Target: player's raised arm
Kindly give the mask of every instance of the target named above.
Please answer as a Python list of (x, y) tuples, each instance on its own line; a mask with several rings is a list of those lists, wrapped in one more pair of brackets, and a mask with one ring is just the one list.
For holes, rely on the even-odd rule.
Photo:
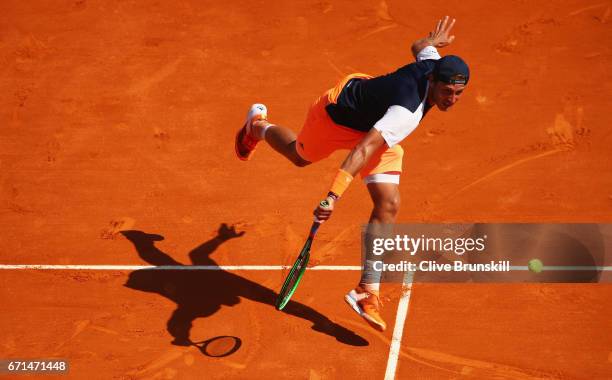
[(449, 16), (445, 16), (444, 18), (438, 21), (434, 30), (429, 33), (427, 37), (418, 40), (413, 43), (411, 49), (413, 55), (417, 60), (417, 56), (425, 47), (432, 46), (436, 48), (441, 48), (447, 46), (452, 43), (455, 37), (454, 35), (450, 35), (450, 32), (454, 25), (456, 20), (454, 19), (450, 19)]

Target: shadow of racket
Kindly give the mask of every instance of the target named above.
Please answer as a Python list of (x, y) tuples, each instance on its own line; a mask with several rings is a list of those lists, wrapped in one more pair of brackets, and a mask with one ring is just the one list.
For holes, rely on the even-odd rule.
[(193, 342), (193, 346), (194, 345), (205, 355), (209, 357), (214, 357), (219, 358), (228, 356), (238, 351), (242, 345), (242, 341), (240, 338), (233, 336), (217, 336), (201, 342)]

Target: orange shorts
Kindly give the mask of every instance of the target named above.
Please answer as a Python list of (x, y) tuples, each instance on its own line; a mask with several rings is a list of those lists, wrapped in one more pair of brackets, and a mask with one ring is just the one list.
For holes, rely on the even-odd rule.
[[(349, 80), (355, 78), (372, 78), (368, 75), (358, 73), (349, 75), (341, 80), (335, 87), (327, 91), (315, 101), (309, 110), (304, 124), (297, 138), (296, 145), (298, 154), (304, 159), (311, 162), (315, 162), (327, 157), (337, 150), (351, 150), (367, 133), (359, 131), (334, 123), (328, 114), (325, 108), (328, 104), (336, 102), (340, 93)], [(385, 144), (370, 160), (360, 172), (361, 177), (365, 178), (371, 175), (384, 173), (399, 174), (402, 170), (402, 164), (403, 150), (399, 144), (389, 149)]]

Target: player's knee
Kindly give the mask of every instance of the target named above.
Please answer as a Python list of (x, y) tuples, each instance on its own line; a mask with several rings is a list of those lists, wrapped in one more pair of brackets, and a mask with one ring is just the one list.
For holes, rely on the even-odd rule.
[(399, 194), (398, 194), (385, 200), (384, 205), (386, 211), (394, 216), (399, 212), (400, 204), (400, 199)]
[(400, 198), (399, 194), (394, 194), (396, 195), (388, 196), (378, 201), (375, 205), (375, 212), (385, 219), (390, 218), (395, 218), (399, 211), (400, 207)]

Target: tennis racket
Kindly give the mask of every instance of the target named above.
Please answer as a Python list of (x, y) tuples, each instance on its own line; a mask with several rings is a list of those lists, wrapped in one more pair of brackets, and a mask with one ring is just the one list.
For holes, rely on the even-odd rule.
[[(306, 269), (310, 256), (310, 249), (315, 236), (322, 222), (316, 219), (312, 224), (308, 238), (285, 280), (277, 298), (275, 305), (277, 310), (282, 310), (290, 300), (298, 285)], [(329, 203), (325, 200), (320, 203), (322, 207), (327, 207)]]

